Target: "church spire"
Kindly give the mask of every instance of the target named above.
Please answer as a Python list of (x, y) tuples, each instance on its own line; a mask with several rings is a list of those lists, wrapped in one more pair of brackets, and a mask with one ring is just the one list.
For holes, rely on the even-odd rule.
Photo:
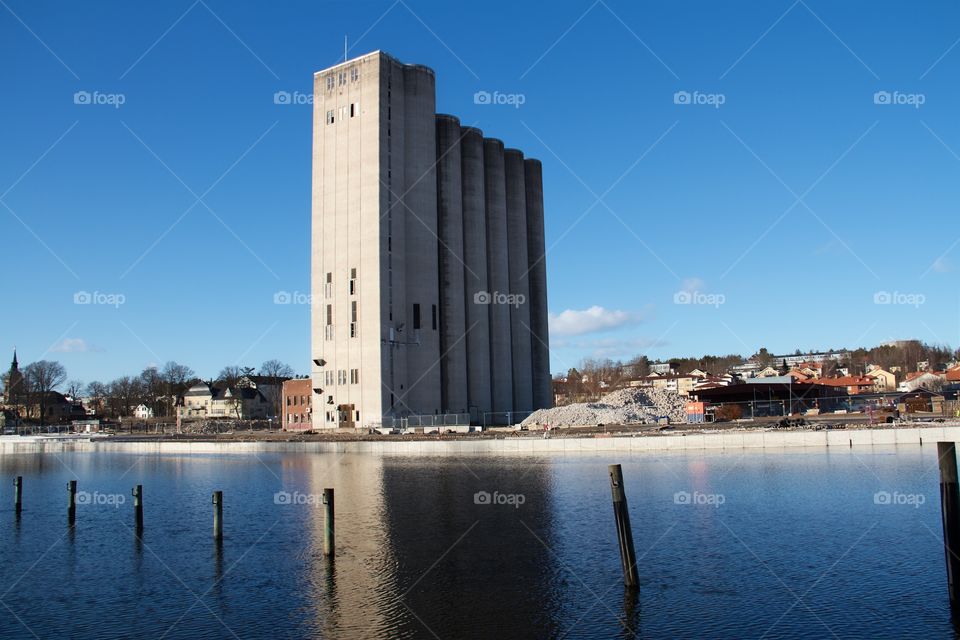
[(12, 364), (12, 368), (16, 369), (17, 367), (18, 369), (18, 362), (17, 358), (16, 347), (14, 347), (13, 359)]

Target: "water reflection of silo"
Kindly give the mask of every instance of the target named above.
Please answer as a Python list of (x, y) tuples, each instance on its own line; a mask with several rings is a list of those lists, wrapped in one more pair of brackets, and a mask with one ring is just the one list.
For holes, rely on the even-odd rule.
[(383, 469), (384, 512), (388, 543), (396, 560), (396, 596), (402, 605), (393, 621), (395, 635), (427, 636), (431, 633), (444, 638), (495, 637), (504, 629), (517, 638), (547, 637), (557, 633), (556, 613), (557, 567), (549, 549), (553, 528), (549, 491), (550, 466), (545, 462), (522, 459), (459, 458), (437, 457), (428, 459), (386, 458)]
[(297, 486), (310, 499), (319, 499), (325, 487), (334, 487), (336, 494), (336, 556), (332, 562), (323, 556), (323, 510), (319, 505), (302, 511), (308, 515), (305, 522), (302, 559), (305, 565), (301, 578), (310, 610), (305, 617), (314, 637), (373, 637), (384, 634), (391, 623), (390, 603), (396, 590), (393, 572), (394, 565), (384, 526), (382, 457), (375, 455), (329, 453), (283, 457), (283, 481), (288, 490)]

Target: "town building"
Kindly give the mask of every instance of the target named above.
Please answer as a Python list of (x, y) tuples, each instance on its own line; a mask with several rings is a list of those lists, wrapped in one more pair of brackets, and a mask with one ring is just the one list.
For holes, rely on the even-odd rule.
[(874, 367), (867, 371), (865, 376), (874, 380), (874, 390), (877, 392), (888, 392), (895, 391), (897, 387), (896, 377), (894, 373), (878, 367)]
[(282, 429), (292, 431), (312, 430), (312, 403), (313, 393), (310, 378), (298, 378), (285, 381), (282, 386)]
[(312, 384), (314, 429), (478, 423), (491, 424), (517, 421), (533, 410), (552, 405), (549, 365), (542, 172), (540, 163), (448, 115), (436, 114), (435, 72), (425, 66), (406, 64), (379, 50), (314, 74), (312, 236)]
[(146, 419), (153, 418), (153, 409), (144, 404), (139, 404), (133, 411), (133, 417), (139, 419)]
[(231, 418), (244, 420), (255, 419), (266, 419), (270, 413), (271, 404), (259, 389), (238, 386), (224, 387), (201, 381), (191, 386), (183, 396), (183, 404), (182, 417), (187, 418)]

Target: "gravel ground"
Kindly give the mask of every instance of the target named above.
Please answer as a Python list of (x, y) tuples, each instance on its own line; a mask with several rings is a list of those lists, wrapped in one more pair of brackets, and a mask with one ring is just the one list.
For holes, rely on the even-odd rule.
[(545, 425), (560, 427), (593, 425), (600, 424), (642, 424), (655, 422), (657, 417), (668, 416), (672, 424), (686, 422), (685, 413), (686, 398), (673, 391), (646, 389), (623, 389), (607, 394), (596, 403), (580, 403), (536, 411), (523, 421), (523, 425)]

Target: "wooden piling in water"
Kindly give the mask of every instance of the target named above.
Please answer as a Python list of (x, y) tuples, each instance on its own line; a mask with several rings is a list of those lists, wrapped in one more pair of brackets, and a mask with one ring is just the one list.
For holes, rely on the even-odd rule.
[(958, 485), (958, 472), (955, 442), (937, 442), (937, 448), (939, 463), (942, 524), (948, 586), (951, 605), (955, 606), (960, 605), (960, 485)]
[(73, 526), (75, 522), (76, 508), (76, 504), (77, 480), (71, 480), (67, 482), (68, 498), (68, 509), (67, 513), (68, 517), (68, 525)]
[(213, 493), (212, 500), (214, 507), (213, 535), (216, 540), (222, 540), (222, 515), (223, 495), (223, 491), (214, 491)]
[(22, 510), (22, 476), (17, 476), (13, 482), (15, 490), (14, 492), (15, 516), (20, 517)]
[(639, 578), (627, 503), (623, 482), (622, 468), (619, 463), (608, 467), (612, 495), (613, 507), (616, 524), (624, 583), (626, 587), (634, 589), (639, 586)]
[(334, 488), (323, 488), (324, 520), (323, 554), (327, 556), (334, 556), (335, 552), (335, 515), (334, 492)]
[(132, 491), (134, 501), (135, 523), (136, 531), (138, 534), (142, 532), (143, 528), (143, 515), (142, 492), (142, 485), (136, 485)]

